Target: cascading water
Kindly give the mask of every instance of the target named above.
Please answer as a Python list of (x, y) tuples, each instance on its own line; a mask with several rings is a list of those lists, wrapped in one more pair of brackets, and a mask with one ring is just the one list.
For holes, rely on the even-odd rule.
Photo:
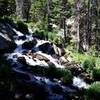
[[(32, 41), (33, 40), (32, 33), (31, 33), (27, 35), (25, 35), (15, 29), (13, 29), (16, 34), (16, 36), (14, 36), (15, 40), (16, 45), (17, 43), (17, 48), (15, 49), (13, 53), (5, 54), (5, 57), (6, 55), (8, 60), (12, 60), (12, 64), (19, 62), (16, 60), (20, 57), (24, 57), (26, 61), (27, 64), (34, 67), (34, 66), (38, 65), (40, 67), (44, 67), (48, 68), (48, 63), (46, 61), (37, 59), (38, 58), (34, 58), (30, 55), (28, 53), (24, 54), (23, 53), (24, 51), (28, 52), (28, 50), (27, 49), (23, 49), (22, 47), (23, 43), (30, 41)], [(68, 92), (68, 94), (70, 90), (70, 92), (74, 92), (74, 90), (68, 87), (65, 87), (64, 84), (63, 86), (59, 80), (52, 81), (49, 79), (45, 77), (41, 76), (36, 76), (28, 72), (23, 72), (25, 71), (21, 70), (21, 66), (20, 68), (19, 66), (12, 69), (16, 72), (17, 72), (25, 74), (29, 76), (30, 77), (32, 78), (28, 81), (32, 82), (32, 81), (45, 86), (46, 90), (50, 96), (50, 100), (55, 100), (53, 99), (62, 100), (63, 98), (63, 97), (60, 93), (59, 95), (55, 93), (53, 93), (51, 89), (52, 87), (57, 85), (62, 88), (62, 92)], [(43, 52), (39, 50), (39, 46), (45, 43), (51, 43), (48, 41), (36, 39), (37, 40), (37, 44), (31, 49), (33, 50), (39, 55), (40, 55), (46, 58), (58, 68), (64, 68), (64, 66), (57, 62), (59, 60), (54, 58), (51, 55), (44, 53)], [(87, 88), (87, 84), (81, 79), (78, 77), (74, 77), (73, 80), (73, 86), (80, 88)], [(23, 40), (21, 39), (18, 38), (20, 37), (23, 36), (27, 38)], [(30, 32), (32, 31), (29, 28)], [(45, 49), (47, 49), (46, 47)], [(46, 84), (43, 84), (44, 83)]]
[(73, 80), (73, 85), (79, 88), (88, 88), (88, 83), (87, 85), (85, 81), (84, 83), (84, 80), (78, 77), (74, 77)]

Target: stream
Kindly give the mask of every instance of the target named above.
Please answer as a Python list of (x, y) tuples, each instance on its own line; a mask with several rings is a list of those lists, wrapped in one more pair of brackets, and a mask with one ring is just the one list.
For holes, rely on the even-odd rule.
[[(41, 67), (48, 68), (49, 64), (48, 66), (48, 61), (52, 63), (58, 68), (64, 68), (66, 67), (59, 62), (59, 59), (54, 58), (50, 53), (49, 51), (47, 52), (45, 51), (49, 49), (47, 48), (43, 48), (43, 50), (40, 49), (40, 46), (46, 43), (50, 45), (52, 44), (50, 42), (45, 40), (41, 40), (37, 38), (35, 38), (32, 36), (32, 31), (33, 30), (29, 29), (29, 34), (24, 34), (17, 30), (13, 28), (13, 31), (17, 34), (14, 36), (14, 40), (17, 45), (17, 47), (14, 51), (13, 53), (6, 53), (5, 55), (7, 58), (11, 63), (13, 67), (12, 68), (12, 69), (14, 72), (25, 76), (25, 79), (17, 79), (20, 84), (20, 82), (22, 83), (31, 84), (32, 82), (38, 85), (38, 86), (42, 86), (41, 85), (45, 87), (45, 90), (48, 95), (49, 99), (52, 100), (63, 100), (64, 97), (63, 97), (62, 93), (70, 93), (74, 94), (75, 93), (75, 89), (70, 87), (64, 86), (61, 82), (61, 81), (56, 79), (50, 80), (49, 78), (39, 75), (33, 75), (35, 74), (24, 70), (23, 69), (23, 65), (18, 62), (18, 58), (24, 58), (20, 60), (24, 63), (24, 59), (26, 61), (25, 63), (30, 66), (33, 67), (37, 66)], [(72, 86), (75, 87), (80, 88), (84, 88), (84, 89), (88, 88), (88, 84), (82, 79), (79, 77), (74, 76), (73, 78), (73, 82)], [(31, 54), (29, 49), (26, 48), (22, 45), (25, 43), (28, 43), (30, 41), (34, 41), (34, 39), (35, 39), (36, 43), (34, 45), (32, 44), (33, 46), (31, 50), (32, 52), (33, 50), (34, 54)], [(54, 93), (51, 88), (55, 86), (59, 86), (60, 89), (61, 87), (61, 93)], [(51, 49), (55, 47), (54, 46), (50, 46), (50, 50), (53, 50)], [(32, 46), (28, 47), (30, 48)]]

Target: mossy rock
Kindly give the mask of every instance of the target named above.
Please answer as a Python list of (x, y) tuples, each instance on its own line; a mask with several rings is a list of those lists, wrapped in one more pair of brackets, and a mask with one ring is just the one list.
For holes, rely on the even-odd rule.
[(28, 28), (28, 27), (24, 22), (20, 21), (18, 21), (17, 24), (19, 31), (25, 34), (28, 34), (29, 33)]

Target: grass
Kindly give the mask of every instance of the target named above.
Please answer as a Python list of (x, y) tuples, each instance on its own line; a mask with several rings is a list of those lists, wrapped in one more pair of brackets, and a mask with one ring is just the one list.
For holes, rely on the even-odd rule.
[(83, 53), (78, 53), (75, 49), (74, 50), (72, 46), (66, 48), (71, 52), (71, 55), (76, 62), (80, 62), (82, 65), (83, 63), (86, 59), (92, 59), (90, 58), (95, 59), (96, 65), (96, 67), (100, 67), (100, 57), (95, 57), (92, 55), (90, 55), (86, 53), (82, 54)]
[(99, 100), (100, 98), (100, 82), (98, 81), (99, 82), (95, 82), (92, 84), (91, 85), (88, 89), (87, 91), (87, 95), (89, 98), (89, 100)]
[(93, 57), (91, 54), (91, 56), (87, 54), (81, 54), (77, 52), (74, 52), (73, 55), (75, 61), (78, 61), (82, 63), (83, 65), (83, 62), (87, 59), (91, 59), (91, 58), (95, 59), (96, 65), (96, 67), (100, 67), (100, 58), (98, 57)]

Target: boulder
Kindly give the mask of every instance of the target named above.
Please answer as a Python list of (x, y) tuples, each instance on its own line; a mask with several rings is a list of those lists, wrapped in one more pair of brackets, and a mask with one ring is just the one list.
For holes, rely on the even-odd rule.
[(19, 35), (18, 40), (25, 40), (26, 38), (26, 36), (20, 36)]
[(37, 40), (35, 38), (34, 40), (26, 42), (23, 43), (22, 46), (23, 49), (31, 49), (37, 44)]
[(11, 23), (13, 23), (13, 20), (10, 24), (10, 22), (10, 20), (6, 19), (2, 19), (0, 22), (0, 53), (3, 53), (12, 52), (16, 47), (17, 46), (14, 41), (14, 37), (16, 34), (14, 31), (12, 26), (13, 26)]
[(26, 65), (26, 59), (23, 57), (18, 57), (17, 61), (24, 65)]
[(69, 62), (66, 58), (65, 60), (65, 56), (64, 58), (63, 56), (59, 58), (59, 62), (62, 66), (63, 65), (67, 63), (69, 63)]
[(54, 85), (52, 88), (53, 93), (55, 93), (59, 94), (63, 92), (62, 86), (61, 88), (59, 85)]
[(9, 39), (13, 40), (13, 35), (15, 35), (14, 31), (13, 31), (5, 25), (1, 23), (0, 24), (0, 33), (1, 31), (0, 35), (4, 36), (2, 35), (4, 35), (5, 38), (5, 36), (11, 38)]
[(53, 48), (56, 55), (61, 56), (63, 56), (65, 53), (65, 51), (63, 47), (58, 47), (54, 44), (53, 43)]
[(46, 57), (40, 54), (36, 53), (33, 53), (31, 54), (33, 58), (37, 58), (37, 59), (46, 61), (46, 62), (50, 60)]
[(80, 74), (79, 77), (82, 77), (80, 78), (84, 79), (85, 82), (89, 84), (93, 83), (94, 81), (93, 77), (92, 77), (86, 72), (84, 72)]
[(44, 53), (46, 53), (52, 55), (62, 56), (66, 53), (65, 52), (64, 48), (60, 47), (57, 47), (55, 44), (47, 42), (39, 46), (39, 50), (43, 52)]
[[(13, 19), (7, 17), (3, 17), (5, 18), (0, 19), (0, 22), (5, 25), (8, 25), (13, 28), (17, 30), (18, 30), (18, 26), (17, 28), (16, 24)], [(12, 28), (12, 30), (13, 30), (13, 29)]]
[(6, 34), (0, 33), (0, 53), (4, 53), (11, 52), (16, 48), (16, 43), (15, 45), (14, 41), (12, 41), (10, 37)]
[(52, 54), (50, 55), (55, 54), (54, 49), (52, 43), (47, 42), (39, 46), (39, 50), (43, 52), (44, 53), (50, 54)]

